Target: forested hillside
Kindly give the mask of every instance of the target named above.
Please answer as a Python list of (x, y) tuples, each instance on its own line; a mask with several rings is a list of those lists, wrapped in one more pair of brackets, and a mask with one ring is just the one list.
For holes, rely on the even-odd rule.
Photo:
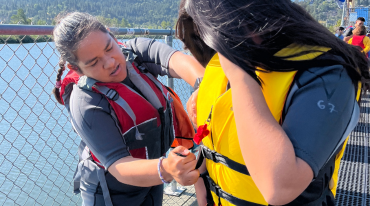
[[(339, 26), (341, 21), (342, 13), (343, 10), (338, 6), (337, 1), (338, 0), (295, 0), (294, 2), (298, 3), (300, 5), (304, 8), (318, 21), (326, 26), (331, 29), (334, 27)], [(364, 7), (370, 6), (370, 0), (356, 0), (355, 3), (356, 6), (366, 6)]]
[(297, 3), (307, 10), (315, 19), (328, 26), (335, 25), (337, 24), (338, 20), (340, 21), (342, 13), (342, 11), (339, 7), (336, 2), (338, 0), (313, 0), (315, 1), (309, 0), (303, 0), (299, 1), (294, 1)]
[[(180, 0), (0, 0), (0, 20), (4, 23), (39, 24), (53, 24), (53, 20), (56, 15), (63, 11), (78, 11), (87, 12), (100, 18), (107, 26), (134, 27), (159, 28), (173, 27), (176, 19)], [(307, 10), (312, 16), (323, 24), (328, 27), (332, 27), (336, 25), (340, 22), (342, 10), (337, 5), (337, 0), (293, 0)], [(357, 0), (355, 5), (370, 6), (370, 0)]]
[[(45, 24), (43, 23), (51, 24), (55, 16), (62, 11), (78, 11), (87, 12), (93, 15), (108, 18), (113, 21), (107, 23), (114, 24), (118, 24), (117, 26), (122, 23), (122, 17), (131, 26), (143, 26), (147, 27), (162, 26), (168, 27), (173, 25), (178, 13), (178, 9), (180, 0), (98, 0), (0, 0), (0, 20), (4, 23), (18, 23), (19, 19), (10, 17), (17, 14), (18, 9), (23, 9), (25, 17), (31, 19), (32, 24)], [(113, 27), (117, 25), (109, 25)]]

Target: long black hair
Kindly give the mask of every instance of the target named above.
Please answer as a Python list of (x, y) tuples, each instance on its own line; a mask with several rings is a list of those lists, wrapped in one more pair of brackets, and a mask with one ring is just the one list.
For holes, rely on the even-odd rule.
[[(316, 66), (326, 66), (340, 64), (344, 66), (355, 85), (362, 79), (369, 79), (369, 71), (366, 57), (355, 47), (347, 44), (335, 36), (306, 12), (303, 8), (289, 0), (272, 1), (268, 0), (244, 0), (240, 1), (228, 0), (181, 0), (180, 6), (179, 17), (177, 24), (177, 36), (200, 62), (204, 65), (213, 55), (217, 51), (234, 63), (242, 68), (258, 82), (261, 83), (254, 72), (260, 68), (266, 71), (283, 71), (304, 70)], [(290, 61), (285, 57), (278, 57), (273, 54), (293, 43), (300, 45), (317, 46), (331, 48), (328, 54), (339, 56), (344, 60), (337, 58), (300, 61)], [(293, 55), (297, 56), (318, 51), (312, 50)]]

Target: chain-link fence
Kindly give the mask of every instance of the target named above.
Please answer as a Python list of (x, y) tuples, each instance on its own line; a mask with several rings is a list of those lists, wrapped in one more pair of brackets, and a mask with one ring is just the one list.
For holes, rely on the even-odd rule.
[[(0, 25), (0, 68), (0, 205), (81, 205), (81, 199), (79, 195), (72, 195), (72, 180), (78, 160), (77, 148), (81, 138), (73, 130), (69, 121), (68, 114), (64, 107), (58, 104), (52, 96), (51, 91), (54, 87), (56, 72), (58, 68), (59, 55), (56, 51), (50, 35), (52, 27), (29, 27), (25, 28)], [(337, 205), (359, 205), (363, 206), (370, 205), (369, 168), (370, 155), (369, 126), (370, 103), (369, 94), (362, 99), (361, 118), (360, 123), (351, 135), (341, 166), (337, 195)], [(169, 37), (174, 33), (168, 30), (158, 30), (154, 31), (137, 29), (131, 31), (121, 30), (112, 30), (117, 34), (117, 38), (121, 41), (141, 36), (152, 38), (170, 44), (178, 50), (182, 50), (182, 45), (180, 41)], [(163, 205), (196, 205), (194, 187), (186, 187), (186, 191), (179, 197), (169, 196), (164, 196)], [(192, 92), (191, 87), (181, 80), (174, 79), (173, 86), (184, 104)], [(162, 82), (172, 84), (166, 77), (159, 77)], [(32, 36), (22, 36), (27, 34)]]
[[(0, 34), (8, 33), (13, 35), (0, 35), (0, 135), (0, 205), (81, 205), (81, 199), (79, 195), (73, 195), (72, 180), (78, 161), (77, 151), (80, 138), (72, 129), (66, 109), (57, 103), (51, 93), (54, 86), (58, 67), (59, 55), (55, 49), (54, 44), (50, 35), (37, 35), (41, 34), (51, 34), (52, 27), (48, 26), (29, 27), (25, 26), (11, 27), (1, 24)], [(173, 35), (173, 31), (165, 30), (127, 30), (126, 35), (116, 35), (120, 42), (137, 37), (147, 37), (170, 44), (170, 39), (174, 48), (182, 51), (182, 45), (179, 40), (168, 38), (160, 34), (169, 33)], [(191, 205), (195, 202), (194, 187), (186, 187), (188, 189), (179, 197), (165, 195), (163, 205)], [(173, 85), (184, 105), (191, 94), (191, 87), (181, 80), (175, 80)], [(167, 77), (159, 77), (166, 85), (168, 81)], [(120, 30), (111, 30), (118, 34), (125, 33)], [(26, 36), (20, 34), (29, 34)]]

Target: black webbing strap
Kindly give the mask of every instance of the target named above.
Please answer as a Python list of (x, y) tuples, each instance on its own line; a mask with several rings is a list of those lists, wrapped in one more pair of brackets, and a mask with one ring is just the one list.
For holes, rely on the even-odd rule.
[(220, 163), (233, 170), (238, 172), (249, 176), (250, 175), (248, 171), (246, 166), (230, 159), (229, 158), (218, 153), (212, 150), (211, 150), (204, 146), (201, 146), (199, 153), (200, 152), (199, 158), (197, 163), (196, 168), (197, 169), (200, 167), (203, 161), (204, 157), (207, 159), (211, 160), (216, 163)]
[(218, 197), (223, 199), (231, 203), (232, 204), (239, 206), (262, 206), (261, 204), (253, 203), (254, 202), (249, 202), (245, 200), (238, 198), (224, 191), (207, 175), (206, 176), (208, 183), (209, 189), (217, 195)]
[(202, 147), (204, 146), (199, 146), (199, 156), (195, 169), (199, 169), (203, 162), (204, 158), (203, 152), (202, 151)]
[(203, 179), (206, 190), (207, 194), (206, 192), (207, 206), (214, 206), (215, 204), (213, 200), (213, 198), (210, 190), (210, 186), (207, 178), (208, 177), (208, 173), (207, 171), (199, 175)]

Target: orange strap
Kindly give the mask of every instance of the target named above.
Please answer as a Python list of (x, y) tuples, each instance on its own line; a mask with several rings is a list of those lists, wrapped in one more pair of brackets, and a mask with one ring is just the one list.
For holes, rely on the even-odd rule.
[(192, 141), (195, 134), (195, 133), (194, 129), (186, 112), (182, 104), (180, 99), (176, 93), (170, 88), (167, 88), (170, 90), (170, 94), (173, 100), (174, 110), (175, 117), (177, 121), (178, 129), (176, 135), (176, 137), (171, 147), (176, 147), (180, 145), (185, 147), (189, 149), (193, 147), (194, 145), (193, 141)]

